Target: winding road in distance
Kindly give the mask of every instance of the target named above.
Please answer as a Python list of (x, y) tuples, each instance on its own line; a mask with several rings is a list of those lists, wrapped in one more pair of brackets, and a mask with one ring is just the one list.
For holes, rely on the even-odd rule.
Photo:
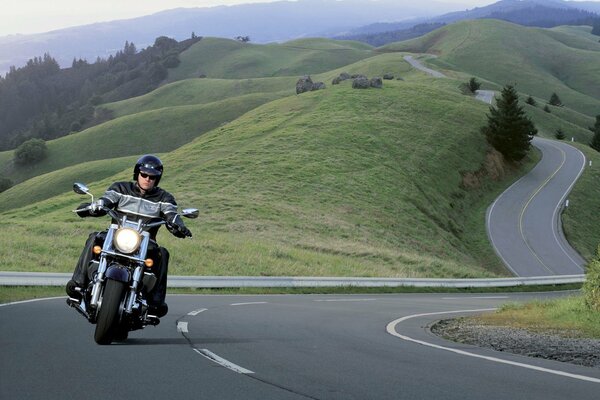
[(586, 162), (585, 156), (580, 151), (566, 143), (539, 138), (534, 138), (533, 143), (543, 154), (542, 160), (527, 174), (505, 191), (489, 208), (487, 214), (487, 224), (488, 234), (494, 248), (505, 264), (515, 275), (524, 277), (531, 276), (584, 274), (585, 261), (569, 244), (564, 237), (560, 216), (568, 193), (585, 168)]
[[(585, 260), (571, 246), (564, 237), (560, 215), (564, 206), (568, 194), (585, 168), (586, 160), (582, 152), (563, 142), (534, 137), (532, 144), (542, 152), (542, 159), (535, 168), (506, 190), (488, 209), (486, 217), (486, 224), (488, 235), (494, 249), (507, 267), (515, 276), (524, 277), (584, 274)], [(412, 66), (436, 78), (447, 78), (444, 74), (426, 67), (418, 60), (408, 54), (404, 59)], [(488, 90), (477, 90), (476, 99), (491, 104), (495, 93)]]

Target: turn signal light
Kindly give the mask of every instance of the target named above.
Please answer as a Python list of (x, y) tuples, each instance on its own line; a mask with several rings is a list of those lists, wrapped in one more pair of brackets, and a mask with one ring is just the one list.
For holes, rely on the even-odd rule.
[(151, 268), (153, 266), (154, 262), (151, 258), (149, 258), (145, 260), (145, 263), (146, 267)]
[(102, 247), (100, 246), (94, 246), (93, 249), (93, 253), (97, 255), (99, 255), (101, 253)]

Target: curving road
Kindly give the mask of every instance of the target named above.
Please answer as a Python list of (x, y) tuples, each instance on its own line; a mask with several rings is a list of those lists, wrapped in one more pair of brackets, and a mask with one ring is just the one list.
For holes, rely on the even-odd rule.
[(517, 276), (534, 276), (584, 274), (585, 261), (566, 241), (562, 232), (560, 216), (567, 195), (585, 167), (585, 156), (578, 150), (566, 143), (534, 137), (533, 144), (543, 152), (542, 159), (535, 168), (505, 191), (489, 208), (487, 214), (488, 235), (496, 251), (509, 269)]
[(169, 296), (170, 312), (159, 326), (132, 333), (127, 343), (100, 347), (93, 342), (93, 326), (67, 307), (63, 298), (0, 307), (0, 398), (55, 399), (78, 397), (89, 399), (123, 398), (146, 399), (366, 399), (500, 399), (513, 398), (546, 400), (572, 398), (580, 400), (596, 398), (600, 385), (600, 369), (591, 368), (491, 351), (440, 339), (423, 329), (434, 320), (467, 313), (463, 310), (486, 310), (508, 301), (518, 301), (557, 294), (464, 295), (432, 294), (364, 296)]

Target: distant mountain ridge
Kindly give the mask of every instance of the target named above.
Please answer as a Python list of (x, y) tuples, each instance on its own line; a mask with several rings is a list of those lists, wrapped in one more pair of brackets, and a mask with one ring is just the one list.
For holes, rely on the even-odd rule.
[(92, 62), (99, 56), (105, 58), (122, 48), (126, 40), (132, 42), (140, 49), (152, 44), (157, 37), (166, 36), (179, 40), (190, 37), (192, 32), (199, 36), (210, 36), (233, 38), (240, 35), (249, 36), (252, 42), (263, 43), (288, 40), (305, 37), (333, 35), (360, 26), (383, 20), (397, 20), (430, 17), (456, 9), (455, 5), (428, 0), (417, 4), (408, 0), (381, 0), (374, 2), (367, 0), (300, 0), (200, 8), (173, 9), (142, 17), (81, 26), (32, 35), (15, 35), (0, 37), (0, 76), (8, 71), (11, 66), (22, 66), (30, 59), (48, 53), (63, 67), (71, 64), (73, 58), (82, 58)]
[(465, 20), (487, 18), (504, 20), (526, 26), (547, 27), (552, 27), (560, 25), (591, 25), (594, 18), (600, 19), (600, 3), (594, 2), (579, 2), (556, 0), (502, 0), (484, 7), (477, 7), (465, 11), (453, 12), (432, 18), (415, 21), (404, 21), (392, 23), (377, 23), (361, 27), (336, 38), (341, 39), (362, 41), (375, 46), (380, 46), (388, 43), (410, 39), (432, 31), (442, 25)]

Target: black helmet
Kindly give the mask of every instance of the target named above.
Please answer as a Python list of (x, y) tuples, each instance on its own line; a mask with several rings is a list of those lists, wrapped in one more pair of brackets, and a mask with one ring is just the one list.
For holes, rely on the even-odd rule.
[(140, 171), (149, 175), (156, 176), (156, 180), (155, 185), (158, 186), (163, 172), (163, 165), (160, 159), (153, 155), (145, 155), (138, 159), (135, 165), (133, 175), (133, 180), (137, 182), (138, 176)]

